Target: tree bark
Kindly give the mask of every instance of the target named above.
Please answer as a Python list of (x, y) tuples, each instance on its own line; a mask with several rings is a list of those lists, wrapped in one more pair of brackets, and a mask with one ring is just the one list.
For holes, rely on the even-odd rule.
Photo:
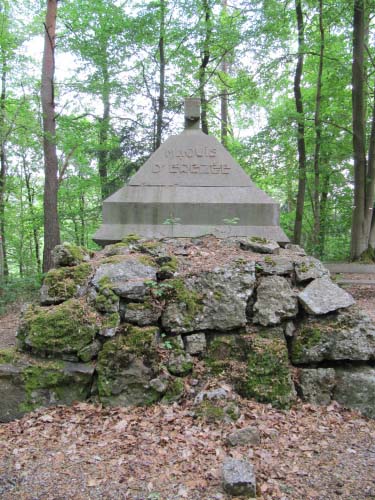
[(296, 208), (296, 213), (294, 229), (294, 241), (297, 245), (301, 243), (304, 206), (306, 183), (306, 157), (305, 134), (304, 111), (301, 88), (301, 81), (303, 69), (304, 57), (304, 26), (301, 0), (295, 0), (295, 8), (297, 21), (298, 35), (298, 56), (294, 82), (294, 93), (297, 116), (297, 137), (298, 159), (298, 188)]
[(7, 172), (6, 155), (5, 123), (6, 101), (6, 88), (7, 66), (7, 60), (5, 51), (2, 47), (1, 52), (1, 81), (0, 104), (0, 244), (1, 248), (0, 253), (0, 283), (5, 280), (9, 273), (8, 269), (5, 236), (5, 203), (6, 181)]
[(165, 13), (166, 9), (165, 0), (160, 0), (160, 31), (158, 47), (159, 53), (159, 91), (157, 112), (156, 123), (156, 134), (155, 149), (159, 148), (161, 144), (162, 139), (163, 121), (163, 117), (165, 106), (165, 72), (166, 68), (165, 49)]
[(60, 237), (58, 213), (58, 162), (56, 150), (56, 132), (54, 92), (55, 51), (57, 0), (47, 0), (47, 9), (45, 22), (44, 51), (43, 56), (42, 73), (41, 97), (43, 116), (43, 139), (44, 161), (45, 180), (44, 189), (44, 240), (43, 263), (43, 272), (47, 272), (53, 265), (51, 251), (56, 245), (60, 243)]
[(108, 148), (107, 144), (109, 132), (110, 118), (110, 81), (107, 60), (107, 45), (105, 44), (102, 49), (103, 58), (104, 58), (101, 66), (103, 81), (102, 95), (101, 96), (103, 108), (103, 113), (100, 120), (99, 137), (98, 167), (101, 186), (101, 193), (102, 199), (107, 198), (110, 194), (108, 179)]
[(201, 125), (202, 131), (207, 135), (209, 131), (208, 127), (207, 106), (208, 106), (205, 89), (206, 81), (206, 70), (210, 60), (210, 42), (212, 29), (211, 26), (211, 9), (208, 0), (203, 0), (202, 4), (203, 8), (204, 22), (204, 35), (202, 55), (201, 62), (199, 69), (199, 93), (201, 101)]
[(313, 236), (315, 252), (320, 255), (321, 248), (320, 241), (322, 237), (321, 233), (320, 200), (321, 193), (320, 184), (320, 160), (321, 138), (321, 117), (322, 81), (324, 59), (325, 41), (325, 37), (323, 21), (323, 1), (319, 0), (319, 20), (320, 42), (319, 64), (318, 69), (317, 83), (315, 105), (314, 128), (315, 126), (315, 141), (313, 165), (314, 171), (314, 187), (313, 204), (314, 226)]
[(366, 0), (354, 0), (353, 35), (352, 95), (353, 150), (354, 162), (354, 203), (352, 220), (351, 255), (352, 260), (358, 259), (370, 246), (374, 198), (375, 176), (374, 150), (375, 130), (375, 103), (372, 110), (372, 123), (368, 159), (366, 155), (366, 78), (365, 55), (365, 44), (367, 33), (367, 17)]

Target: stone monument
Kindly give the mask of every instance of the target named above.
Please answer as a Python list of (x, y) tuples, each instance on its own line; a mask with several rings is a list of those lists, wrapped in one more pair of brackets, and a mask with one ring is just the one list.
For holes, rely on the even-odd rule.
[(237, 236), (249, 236), (271, 239), (281, 243), (290, 241), (279, 226), (279, 204), (257, 187), (216, 138), (204, 134), (200, 129), (200, 100), (195, 98), (185, 99), (185, 129), (182, 133), (168, 138), (131, 179), (128, 184), (103, 201), (103, 224), (93, 237), (94, 241), (102, 246), (120, 241), (128, 234), (134, 233), (147, 238), (180, 237), (198, 237), (209, 233), (221, 238)]

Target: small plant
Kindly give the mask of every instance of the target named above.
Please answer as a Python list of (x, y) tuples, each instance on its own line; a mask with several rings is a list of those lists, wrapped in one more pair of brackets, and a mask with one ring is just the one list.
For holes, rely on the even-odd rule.
[(170, 339), (168, 339), (166, 333), (165, 334), (164, 332), (160, 335), (163, 340), (162, 344), (164, 348), (169, 350), (173, 349), (173, 345)]
[(163, 221), (163, 225), (169, 225), (173, 226), (180, 223), (181, 219), (176, 217), (170, 216), (171, 217), (167, 218)]
[(162, 298), (169, 294), (174, 290), (174, 286), (171, 284), (167, 282), (163, 282), (159, 283), (153, 280), (146, 280), (145, 279), (144, 284), (149, 287), (152, 295), (157, 298)]
[(226, 218), (222, 219), (224, 223), (224, 224), (229, 225), (237, 225), (239, 223), (240, 219), (239, 217), (235, 217), (231, 218)]

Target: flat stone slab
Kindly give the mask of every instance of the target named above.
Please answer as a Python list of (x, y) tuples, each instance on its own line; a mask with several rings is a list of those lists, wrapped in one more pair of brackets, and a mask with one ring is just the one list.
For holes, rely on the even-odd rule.
[(264, 326), (279, 324), (283, 319), (292, 318), (296, 316), (298, 312), (298, 306), (297, 299), (286, 278), (279, 276), (267, 276), (262, 278), (257, 289), (257, 300), (254, 305), (254, 323), (259, 323)]
[(298, 298), (303, 307), (309, 314), (320, 315), (335, 311), (342, 308), (346, 308), (354, 304), (355, 302), (354, 298), (347, 292), (334, 283), (326, 277), (316, 279), (309, 284), (302, 292), (298, 294)]
[(226, 458), (223, 464), (223, 486), (225, 491), (231, 495), (236, 496), (256, 496), (256, 480), (253, 466), (248, 462), (243, 460), (239, 460), (231, 458)]
[(352, 367), (349, 369), (337, 369), (336, 371), (337, 383), (333, 395), (334, 399), (344, 406), (348, 407), (352, 409), (356, 409), (369, 418), (375, 418), (375, 367), (366, 366), (361, 367)]

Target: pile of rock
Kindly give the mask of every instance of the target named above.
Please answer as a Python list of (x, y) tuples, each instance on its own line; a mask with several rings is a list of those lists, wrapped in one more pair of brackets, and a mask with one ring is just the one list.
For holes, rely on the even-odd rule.
[(241, 396), (288, 408), (298, 395), (313, 403), (327, 404), (333, 399), (375, 418), (375, 328), (367, 316), (357, 309), (351, 296), (331, 281), (329, 273), (318, 260), (308, 256), (298, 247), (291, 245), (281, 248), (275, 243), (258, 238), (219, 240), (212, 237), (193, 239), (146, 240), (130, 235), (123, 242), (109, 246), (94, 256), (79, 248), (65, 244), (55, 248), (55, 268), (46, 275), (41, 291), (41, 306), (31, 305), (26, 308), (18, 334), (18, 350), (0, 352), (0, 421), (9, 420), (37, 407), (90, 399), (108, 405), (149, 404), (159, 400), (165, 402), (176, 401), (184, 395), (184, 377), (191, 375), (196, 379), (219, 375), (226, 378)]

